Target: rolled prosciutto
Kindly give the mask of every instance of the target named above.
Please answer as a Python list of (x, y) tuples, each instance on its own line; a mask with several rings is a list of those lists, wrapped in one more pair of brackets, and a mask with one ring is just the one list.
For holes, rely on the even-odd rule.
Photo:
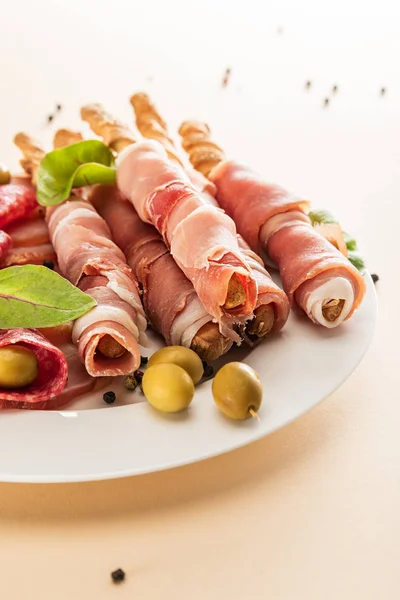
[(257, 285), (249, 267), (239, 250), (235, 224), (224, 212), (208, 203), (192, 185), (189, 178), (180, 166), (169, 161), (166, 151), (158, 142), (152, 140), (138, 143), (126, 148), (117, 158), (117, 184), (123, 195), (130, 199), (142, 220), (155, 226), (163, 238), (177, 264), (191, 282), (205, 308), (219, 323), (221, 333), (240, 344), (240, 337), (233, 327), (242, 325), (252, 318), (257, 298)]
[(2, 266), (6, 266), (30, 264), (43, 264), (44, 260), (51, 260), (55, 261), (56, 255), (50, 240), (48, 228), (43, 216), (37, 209), (35, 209), (24, 218), (16, 221), (6, 227), (5, 231), (11, 239), (12, 244), (12, 248), (8, 253)]
[(38, 330), (22, 329), (0, 330), (0, 348), (15, 345), (21, 346), (30, 350), (36, 355), (38, 366), (38, 374), (35, 380), (31, 384), (19, 389), (0, 388), (0, 408), (40, 409), (51, 408), (52, 399), (60, 395), (66, 386), (68, 374), (68, 364), (63, 352), (49, 341)]
[(360, 304), (365, 292), (365, 283), (361, 275), (343, 254), (313, 228), (307, 215), (308, 203), (290, 194), (281, 187), (266, 183), (249, 169), (232, 161), (225, 161), (217, 165), (210, 173), (210, 178), (217, 188), (217, 199), (222, 208), (234, 219), (239, 231), (255, 252), (264, 253), (279, 269), (284, 289), (292, 305), (304, 311), (312, 321), (332, 329), (351, 316)]
[(193, 348), (204, 360), (215, 360), (231, 347), (231, 342), (223, 337), (200, 301), (191, 283), (177, 265), (156, 229), (152, 226), (143, 222), (131, 204), (123, 198), (116, 186), (101, 185), (94, 188), (90, 200), (109, 226), (114, 240), (124, 253), (128, 263), (140, 283), (142, 291), (142, 299), (147, 316), (154, 329), (162, 335), (168, 345), (181, 345)]
[(98, 304), (95, 308), (75, 321), (72, 337), (88, 373), (93, 376), (113, 376), (127, 374), (138, 368), (140, 361), (140, 353), (138, 342), (146, 343), (146, 321), (140, 299), (137, 282), (121, 251), (112, 240), (110, 231), (106, 223), (89, 203), (77, 200), (71, 200), (48, 212), (48, 221), (50, 236), (57, 255), (60, 272), (72, 283), (93, 297)]

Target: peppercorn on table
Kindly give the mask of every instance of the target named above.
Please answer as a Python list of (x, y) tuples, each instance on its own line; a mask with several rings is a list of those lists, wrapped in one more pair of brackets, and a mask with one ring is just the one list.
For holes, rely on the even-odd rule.
[[(145, 90), (164, 108), (172, 134), (184, 119), (198, 118), (212, 123), (216, 138), (230, 153), (323, 206), (331, 206), (356, 236), (371, 272), (379, 276), (376, 286), (380, 309), (374, 340), (362, 363), (342, 387), (318, 407), (285, 428), (243, 449), (186, 467), (143, 476), (102, 482), (44, 485), (0, 484), (0, 597), (15, 600), (139, 598), (145, 600), (173, 599), (306, 600), (389, 600), (400, 597), (397, 538), (400, 531), (399, 352), (397, 224), (399, 220), (400, 159), (398, 147), (400, 84), (396, 60), (400, 50), (394, 2), (350, 3), (339, 0), (328, 14), (319, 14), (321, 4), (308, 0), (300, 6), (287, 0), (267, 7), (255, 0), (242, 4), (205, 0), (198, 8), (181, 0), (138, 2), (61, 3), (39, 0), (34, 4), (18, 0), (7, 3), (7, 23), (0, 40), (3, 60), (2, 129), (0, 140), (0, 161), (15, 169), (19, 157), (11, 142), (16, 130), (33, 130), (49, 144), (56, 129), (71, 127), (80, 130), (79, 107), (99, 98), (129, 124), (134, 122), (128, 99), (133, 90)], [(57, 457), (57, 439), (49, 432), (49, 452)], [(104, 430), (105, 447), (119, 433)]]

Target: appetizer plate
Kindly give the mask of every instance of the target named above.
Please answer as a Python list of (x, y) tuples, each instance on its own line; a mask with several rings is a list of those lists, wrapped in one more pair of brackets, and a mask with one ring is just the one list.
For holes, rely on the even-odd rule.
[[(367, 294), (361, 307), (351, 320), (337, 329), (327, 330), (314, 326), (307, 320), (292, 314), (283, 332), (252, 350), (237, 349), (230, 351), (225, 359), (218, 362), (217, 367), (230, 360), (244, 360), (260, 374), (264, 391), (263, 403), (259, 412), (260, 420), (230, 421), (217, 410), (212, 398), (211, 381), (207, 381), (197, 387), (195, 397), (188, 411), (176, 414), (163, 414), (156, 411), (147, 403), (139, 390), (132, 392), (125, 390), (121, 381), (114, 382), (106, 388), (78, 399), (62, 411), (47, 412), (23, 411), (2, 411), (0, 419), (0, 480), (14, 482), (65, 482), (107, 479), (147, 473), (187, 464), (230, 451), (250, 443), (288, 424), (324, 399), (346, 380), (361, 360), (371, 341), (376, 315), (376, 299), (374, 287), (370, 276), (366, 274)], [(109, 388), (116, 392), (117, 402), (110, 406), (103, 402), (102, 395)], [(143, 349), (143, 355), (149, 355), (163, 343), (154, 335), (151, 348)]]

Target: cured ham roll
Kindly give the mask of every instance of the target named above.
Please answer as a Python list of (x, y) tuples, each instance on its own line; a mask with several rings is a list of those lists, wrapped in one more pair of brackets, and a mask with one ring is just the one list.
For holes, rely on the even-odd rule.
[[(240, 253), (233, 221), (217, 208), (210, 205), (192, 185), (189, 178), (180, 165), (171, 163), (163, 146), (156, 141), (151, 140), (128, 145), (117, 158), (117, 184), (123, 195), (130, 200), (143, 221), (154, 225), (161, 234), (175, 261), (191, 282), (206, 310), (219, 323), (221, 334), (240, 344), (241, 338), (234, 329), (252, 319), (257, 295), (257, 285), (248, 265)], [(98, 105), (83, 108), (81, 112), (83, 118), (88, 120), (95, 132), (101, 132), (102, 127), (107, 126), (107, 115)], [(123, 127), (120, 123), (113, 121), (119, 127)]]
[[(217, 187), (217, 199), (222, 208), (233, 218), (239, 230), (254, 252), (266, 254), (279, 270), (284, 288), (292, 305), (301, 310), (314, 322), (329, 328), (335, 327), (351, 316), (360, 304), (365, 292), (365, 283), (362, 276), (340, 251), (313, 228), (307, 213), (309, 203), (292, 195), (279, 186), (268, 184), (248, 168), (233, 161), (226, 161), (214, 155), (203, 171)], [(193, 146), (197, 143), (203, 146), (205, 153), (209, 139), (209, 127), (188, 121), (181, 126), (180, 133), (185, 140), (184, 144)], [(200, 166), (191, 155), (193, 167)], [(194, 134), (197, 141), (190, 142)], [(206, 163), (203, 152), (202, 161)]]
[[(112, 240), (108, 226), (88, 202), (71, 200), (61, 205), (48, 209), (46, 217), (51, 241), (57, 255), (61, 274), (95, 299), (98, 305), (88, 313), (75, 321), (72, 334), (73, 343), (77, 346), (79, 355), (89, 374), (94, 377), (124, 375), (138, 368), (140, 361), (140, 353), (138, 342), (146, 343), (146, 321), (140, 299), (137, 282), (122, 253)], [(36, 169), (41, 159), (39, 155), (39, 145), (32, 141), (32, 151), (29, 142), (30, 138), (24, 134), (19, 134), (23, 139), (23, 146), (27, 162), (32, 152)]]
[(38, 373), (36, 378), (31, 384), (19, 389), (0, 388), (0, 408), (40, 409), (51, 408), (52, 399), (62, 393), (67, 383), (68, 365), (62, 351), (52, 344), (36, 329), (22, 329), (0, 330), (0, 348), (16, 345), (26, 348), (36, 355), (38, 366)]
[[(251, 250), (242, 237), (238, 234), (239, 251), (246, 261), (257, 284), (257, 299), (253, 319), (247, 322), (243, 330), (244, 339), (250, 346), (262, 340), (269, 333), (279, 331), (285, 323), (289, 314), (289, 302), (285, 293), (275, 284), (258, 256)], [(137, 127), (144, 136), (159, 141), (164, 147), (170, 159), (182, 165), (182, 162), (175, 148), (173, 140), (169, 137), (166, 124), (146, 94), (139, 93), (133, 95), (130, 100), (135, 112)], [(217, 207), (218, 205), (215, 199), (216, 189), (215, 185), (200, 172), (190, 165), (185, 168), (194, 187), (202, 193), (204, 199), (209, 203)], [(218, 156), (216, 148), (213, 148), (214, 155)], [(208, 159), (210, 147), (207, 147)], [(196, 147), (192, 150), (196, 153)]]
[(48, 220), (50, 234), (58, 259), (60, 271), (69, 281), (94, 298), (98, 305), (88, 313), (75, 321), (72, 335), (74, 343), (78, 346), (79, 354), (89, 374), (93, 376), (111, 376), (127, 374), (138, 368), (140, 361), (140, 353), (138, 341), (145, 343), (146, 321), (140, 299), (137, 283), (121, 251), (112, 240), (110, 230), (105, 222), (90, 204), (77, 200), (71, 200), (51, 210)]
[(9, 236), (12, 243), (12, 248), (8, 253), (2, 265), (5, 266), (31, 264), (42, 264), (46, 260), (56, 261), (56, 255), (50, 240), (48, 228), (43, 216), (40, 212), (35, 209), (24, 219), (19, 219), (4, 229)]
[(181, 345), (193, 348), (203, 360), (214, 360), (226, 352), (232, 344), (219, 333), (216, 325), (201, 303), (191, 283), (177, 265), (156, 229), (142, 221), (131, 204), (122, 198), (121, 194), (116, 186), (95, 186), (90, 199), (98, 212), (106, 221), (111, 231), (114, 240), (124, 253), (129, 264), (141, 285), (143, 302), (146, 313), (154, 329), (162, 335), (168, 345)]
[[(162, 334), (167, 344), (176, 344), (190, 347), (204, 360), (215, 360), (226, 352), (233, 343), (220, 333), (218, 323), (214, 323), (197, 296), (192, 284), (177, 265), (156, 229), (141, 220), (131, 203), (127, 202), (115, 186), (96, 186), (92, 192), (90, 200), (109, 225), (114, 239), (124, 253), (140, 284), (143, 293), (142, 299), (146, 313), (154, 329)], [(95, 104), (82, 108), (81, 115), (91, 126), (94, 132), (101, 134), (105, 130), (104, 139), (117, 154), (124, 148), (132, 143), (135, 137), (125, 126), (104, 111), (101, 105)], [(162, 287), (163, 294), (159, 295)]]

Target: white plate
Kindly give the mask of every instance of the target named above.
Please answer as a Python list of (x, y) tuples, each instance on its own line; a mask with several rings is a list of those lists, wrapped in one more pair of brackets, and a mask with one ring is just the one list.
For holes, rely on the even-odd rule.
[(228, 360), (243, 359), (259, 373), (263, 382), (264, 398), (259, 414), (260, 421), (233, 422), (221, 415), (212, 400), (210, 380), (197, 388), (195, 398), (189, 410), (175, 415), (160, 414), (148, 405), (139, 391), (128, 392), (121, 385), (112, 387), (117, 393), (117, 404), (110, 406), (103, 403), (101, 391), (76, 401), (61, 412), (3, 411), (0, 416), (0, 480), (18, 482), (67, 482), (113, 478), (152, 472), (194, 462), (229, 451), (259, 439), (294, 420), (333, 392), (353, 371), (363, 356), (371, 340), (376, 316), (376, 301), (374, 285), (367, 275), (367, 292), (363, 305), (350, 321), (336, 330), (327, 330), (313, 326), (309, 321), (292, 315), (281, 335), (265, 342), (251, 352), (237, 349), (228, 354)]

